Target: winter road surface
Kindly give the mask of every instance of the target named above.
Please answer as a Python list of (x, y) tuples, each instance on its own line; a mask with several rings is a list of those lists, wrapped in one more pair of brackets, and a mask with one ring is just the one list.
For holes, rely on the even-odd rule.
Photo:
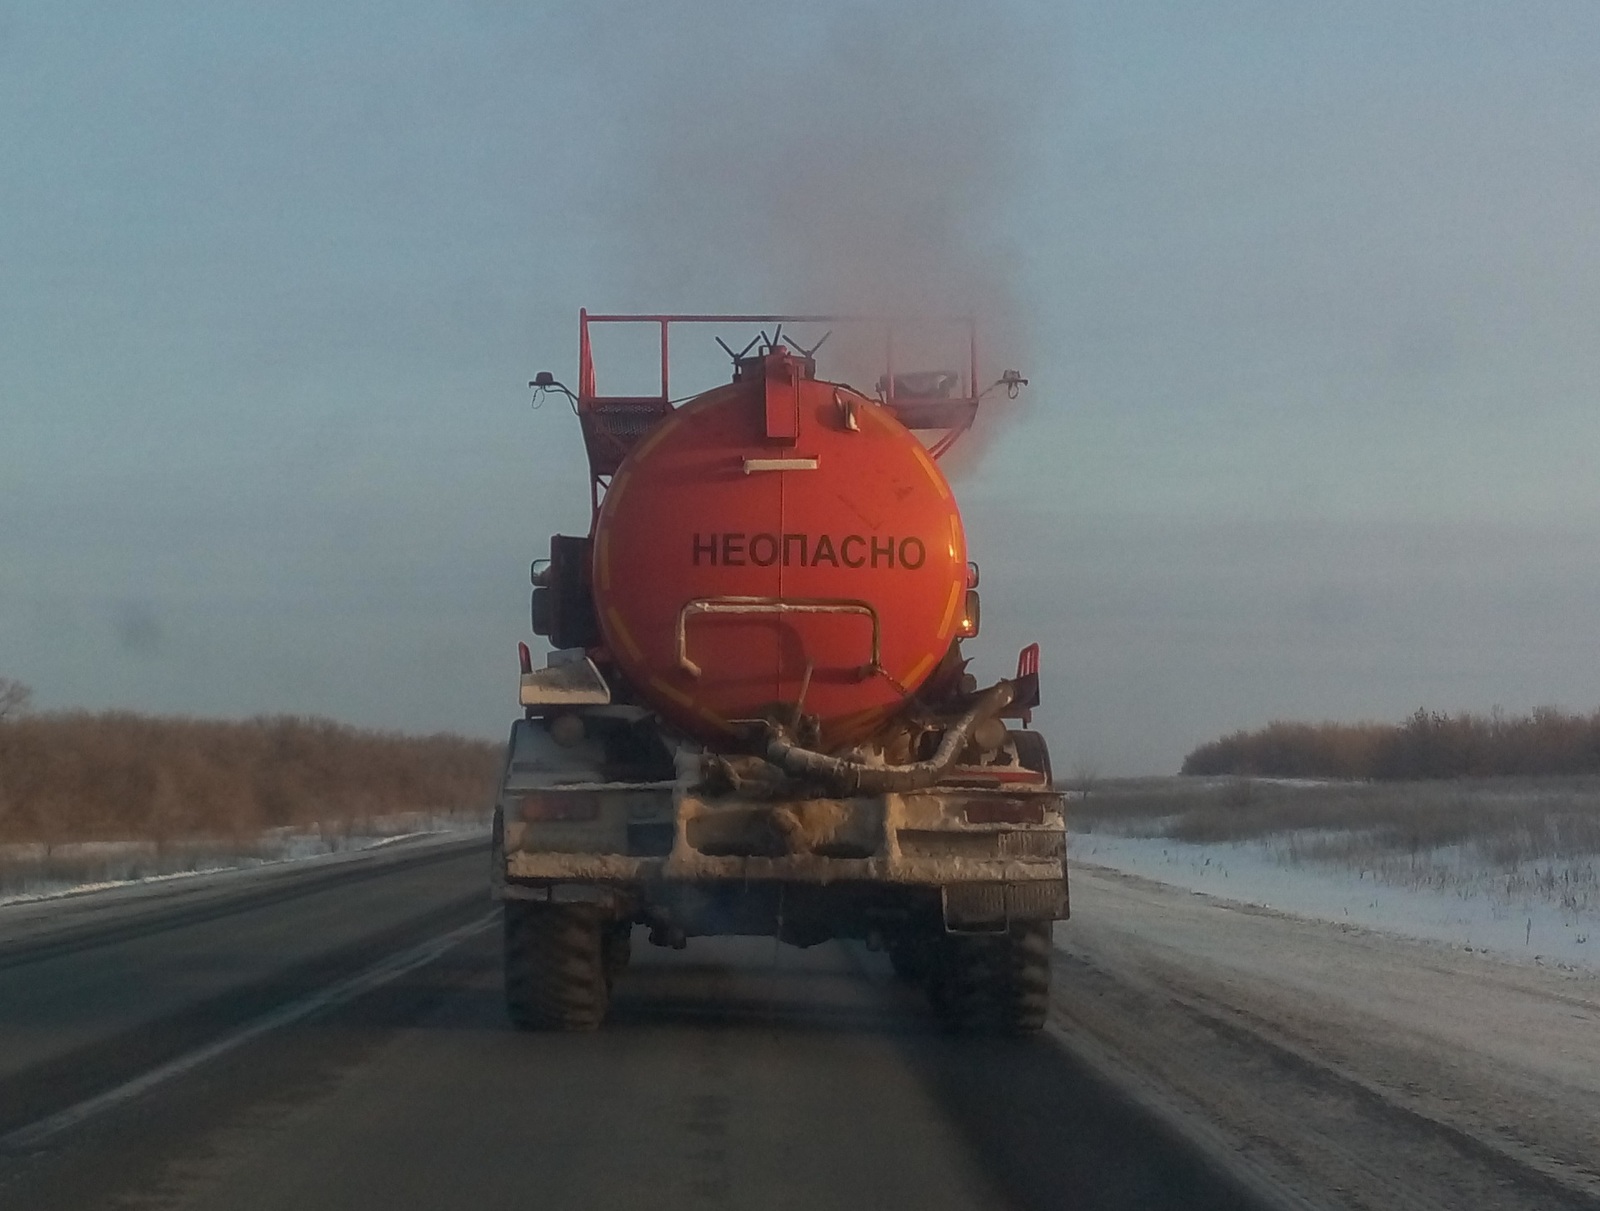
[[(478, 841), (398, 847), (353, 859), (14, 907), (0, 912), (0, 1206), (23, 1208), (652, 1208), (869, 1208), (1592, 1207), (1596, 1093), (1594, 989), (1482, 964), (1461, 968), (1408, 944), (1248, 911), (1092, 869), (1075, 876), (1075, 921), (1058, 932), (1056, 1021), (1043, 1039), (948, 1039), (876, 956), (837, 944), (802, 952), (758, 940), (694, 940), (682, 954), (637, 945), (605, 1031), (580, 1037), (514, 1034), (501, 1012), (496, 921), (484, 901), (486, 854)], [(1481, 1039), (1467, 1000), (1485, 989), (1496, 1040)]]

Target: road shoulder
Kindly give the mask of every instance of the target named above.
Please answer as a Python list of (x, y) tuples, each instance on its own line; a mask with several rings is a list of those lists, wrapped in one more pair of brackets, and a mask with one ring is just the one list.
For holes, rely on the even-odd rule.
[[(1600, 979), (1496, 961), (1490, 957), (1232, 903), (1104, 869), (1076, 867), (1073, 920), (1057, 929), (1057, 1019), (1062, 1036), (1224, 1135), (1238, 1155), (1304, 1190), (1343, 1189), (1338, 1206), (1590, 1207), (1600, 1195), (1593, 1150), (1600, 1117)], [(1405, 1187), (1417, 1192), (1409, 1201), (1394, 1201)]]

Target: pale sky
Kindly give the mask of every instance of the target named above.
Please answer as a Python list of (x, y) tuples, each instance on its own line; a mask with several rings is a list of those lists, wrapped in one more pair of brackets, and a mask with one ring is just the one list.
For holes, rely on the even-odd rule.
[(554, 531), (586, 528), (586, 476), (576, 421), (560, 406), (531, 411), (524, 384), (539, 369), (574, 375), (576, 310), (764, 309), (910, 297), (984, 309), (993, 346), (1033, 381), (956, 480), (984, 581), (980, 672), (1004, 675), (1023, 642), (1043, 643), (1046, 731), (1062, 771), (1171, 772), (1195, 743), (1276, 718), (1398, 718), (1414, 710), (1600, 706), (1600, 339), (1600, 5), (1573, 3), (964, 3), (672, 4), (0, 4), (0, 672), (34, 685), (39, 705), (215, 714), (314, 713), (372, 725), (499, 735), (515, 715), (515, 643), (527, 635), (527, 565)]

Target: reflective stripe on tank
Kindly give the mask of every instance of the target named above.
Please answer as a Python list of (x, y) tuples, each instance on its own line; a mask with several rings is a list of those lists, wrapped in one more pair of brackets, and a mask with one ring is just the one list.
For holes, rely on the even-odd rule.
[(935, 662), (935, 656), (931, 653), (924, 656), (905, 678), (905, 686), (914, 688), (919, 681), (929, 670)]
[(607, 617), (611, 624), (613, 630), (631, 656), (637, 660), (643, 660), (643, 652), (632, 636), (616, 607), (612, 606), (607, 611)]
[(912, 448), (915, 457), (919, 460), (942, 499), (947, 501), (951, 500), (951, 493), (944, 478), (937, 469), (931, 457), (919, 441), (913, 443)]

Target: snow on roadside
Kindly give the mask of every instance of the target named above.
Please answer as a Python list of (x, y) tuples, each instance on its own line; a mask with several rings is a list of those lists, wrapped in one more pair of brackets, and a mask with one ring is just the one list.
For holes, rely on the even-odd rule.
[(407, 813), (335, 825), (274, 829), (241, 846), (212, 840), (177, 841), (162, 845), (141, 841), (71, 843), (49, 848), (33, 844), (0, 845), (0, 907), (80, 895), (113, 888), (153, 884), (377, 849), (420, 838), (454, 834), (488, 833), (488, 816), (483, 813)]
[(1472, 892), (1405, 888), (1375, 881), (1368, 873), (1285, 863), (1270, 841), (1194, 845), (1161, 837), (1134, 837), (1091, 831), (1070, 836), (1069, 855), (1073, 862), (1107, 867), (1204, 894), (1300, 916), (1369, 928), (1546, 966), (1600, 970), (1600, 913), (1563, 911), (1559, 906), (1533, 899), (1513, 904)]

